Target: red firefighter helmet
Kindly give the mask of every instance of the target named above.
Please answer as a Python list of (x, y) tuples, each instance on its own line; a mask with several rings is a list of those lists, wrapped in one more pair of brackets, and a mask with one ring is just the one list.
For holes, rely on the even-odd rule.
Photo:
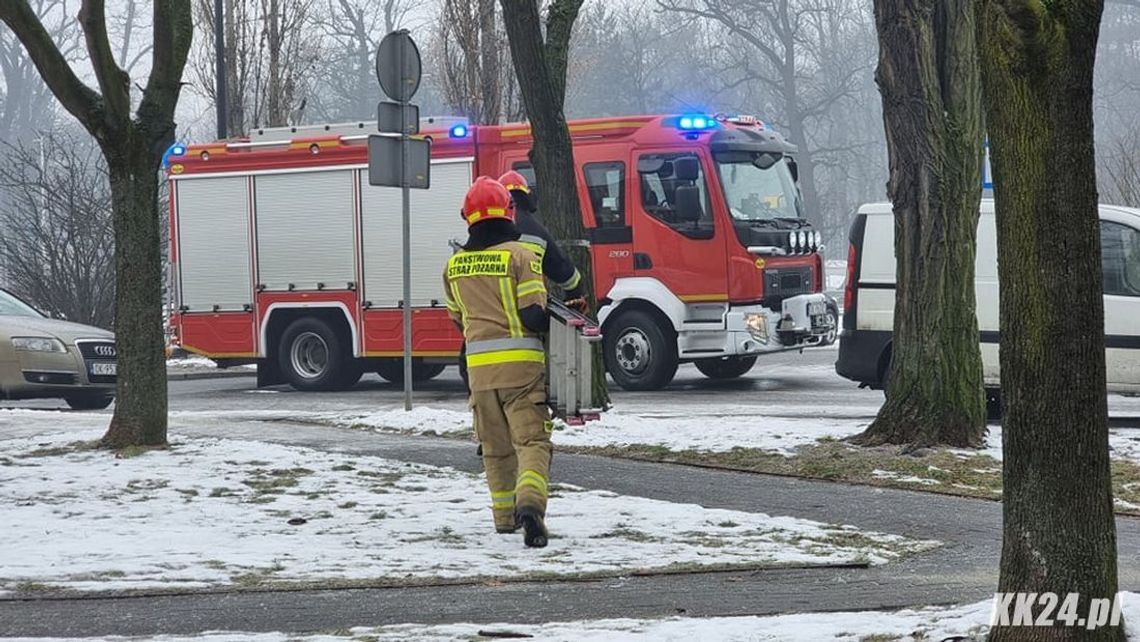
[(500, 176), (498, 180), (508, 191), (519, 191), (530, 195), (531, 191), (527, 182), (526, 178), (517, 171), (511, 170)]
[(513, 204), (509, 193), (501, 183), (487, 176), (480, 176), (474, 182), (467, 192), (464, 200), (461, 215), (469, 226), (479, 222), (495, 218), (504, 218), (511, 221), (515, 221), (515, 214)]

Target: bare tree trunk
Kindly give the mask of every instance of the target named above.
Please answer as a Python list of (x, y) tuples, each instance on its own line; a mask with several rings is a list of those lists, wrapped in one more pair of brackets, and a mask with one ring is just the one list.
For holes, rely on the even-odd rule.
[[(1117, 556), (1108, 442), (1102, 277), (1092, 112), (1093, 71), (1103, 0), (1059, 0), (1045, 4), (1024, 0), (982, 0), (979, 24), (979, 37), (996, 198), (1000, 286), (1001, 371), (1003, 407), (1003, 539), (999, 592), (1079, 593), (1079, 613), (1087, 613), (1090, 599), (1113, 598), (1117, 591)], [(1105, 627), (1092, 631), (1061, 627), (995, 627), (989, 640), (1124, 640), (1124, 627)]]
[(268, 103), (267, 107), (268, 127), (281, 127), (288, 125), (287, 104), (283, 96), (283, 77), (284, 71), (281, 67), (281, 58), (283, 43), (283, 35), (280, 28), (280, 0), (269, 0), (268, 14), (264, 18), (266, 22), (268, 56), (268, 72), (269, 76), (267, 92)]
[(501, 116), (501, 94), (499, 86), (500, 68), (502, 62), (496, 17), (496, 9), (495, 0), (479, 0), (479, 10), (480, 50), (481, 62), (479, 71), (481, 100), (479, 120), (480, 124), (497, 124)]
[(115, 413), (102, 443), (107, 447), (120, 448), (133, 445), (154, 446), (166, 444), (167, 397), (161, 308), (163, 279), (158, 216), (157, 183), (158, 159), (137, 131), (104, 147), (110, 176), (116, 248), (115, 261), (118, 278), (116, 293), (116, 339), (118, 350), (118, 392)]
[(893, 343), (886, 402), (873, 423), (853, 441), (867, 445), (886, 444), (980, 446), (984, 436), (985, 418), (982, 373), (975, 305), (975, 254), (981, 183), (982, 123), (979, 71), (976, 56), (974, 0), (876, 0), (874, 5), (880, 49), (877, 79), (881, 92), (890, 163), (889, 191), (895, 214), (896, 290)]
[[(239, 35), (235, 5), (239, 0), (225, 0), (225, 35), (226, 41), (224, 45), (227, 63), (225, 71), (226, 94), (228, 98), (226, 120), (227, 118), (227, 131), (230, 136), (239, 136), (246, 132), (245, 111), (245, 95), (244, 88), (240, 80), (240, 66), (244, 63), (240, 62), (238, 49)], [(241, 19), (245, 20), (245, 14), (243, 10)]]
[[(585, 239), (585, 234), (575, 176), (572, 143), (563, 110), (566, 70), (571, 30), (583, 0), (554, 0), (549, 7), (545, 43), (543, 39), (543, 25), (536, 0), (500, 0), (512, 57), (534, 140), (530, 156), (535, 170), (545, 221), (554, 237), (560, 239)], [(590, 255), (587, 248), (575, 245), (567, 248), (569, 256), (580, 269), (591, 307), (596, 313), (596, 300)], [(607, 405), (609, 400), (599, 343), (594, 355), (594, 402)]]

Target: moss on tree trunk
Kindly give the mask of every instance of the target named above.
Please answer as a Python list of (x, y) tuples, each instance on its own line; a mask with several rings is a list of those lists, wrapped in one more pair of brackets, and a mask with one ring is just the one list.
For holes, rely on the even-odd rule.
[[(1102, 282), (1093, 135), (1092, 98), (1093, 67), (1103, 2), (1099, 0), (1061, 0), (1046, 4), (1023, 0), (982, 0), (979, 37), (995, 187), (1000, 285), (1001, 368), (1003, 407), (1003, 543), (998, 591), (1079, 593), (1081, 614), (1086, 614), (1090, 598), (1112, 598), (1117, 590), (1116, 540), (1109, 462), (1104, 351)], [(1123, 627), (1107, 627), (1092, 631), (1076, 628), (1003, 627), (992, 630), (990, 640), (1124, 640)]]
[(974, 292), (976, 236), (981, 185), (982, 134), (979, 74), (976, 55), (973, 0), (875, 0), (875, 12), (880, 51), (877, 81), (881, 91), (890, 162), (889, 192), (894, 207), (897, 283), (892, 351), (886, 401), (874, 422), (853, 441), (865, 445), (885, 444), (979, 446), (984, 438), (985, 409)]

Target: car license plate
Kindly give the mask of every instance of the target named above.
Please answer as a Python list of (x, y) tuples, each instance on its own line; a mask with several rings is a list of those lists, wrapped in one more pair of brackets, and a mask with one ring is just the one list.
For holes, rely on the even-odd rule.
[(823, 316), (826, 312), (826, 306), (824, 302), (809, 302), (808, 305), (808, 316)]
[(113, 362), (98, 362), (90, 364), (90, 374), (94, 376), (116, 376), (117, 372), (117, 364)]

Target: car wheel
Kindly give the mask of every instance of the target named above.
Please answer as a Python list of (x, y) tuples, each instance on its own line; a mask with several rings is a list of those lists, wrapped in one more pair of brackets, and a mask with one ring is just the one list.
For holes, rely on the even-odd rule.
[(697, 360), (695, 364), (698, 370), (706, 376), (712, 379), (730, 379), (739, 377), (751, 370), (758, 358), (754, 356), (742, 357), (714, 358)]
[(325, 322), (316, 318), (302, 318), (291, 323), (283, 333), (278, 353), (279, 368), (287, 382), (296, 389), (304, 391), (323, 391), (340, 390), (350, 387), (360, 379), (362, 371), (345, 347), (335, 331)]
[(633, 391), (656, 390), (663, 388), (673, 379), (678, 366), (677, 347), (672, 330), (665, 331), (654, 317), (642, 310), (629, 310), (618, 315), (606, 328), (603, 341), (604, 357), (607, 370), (613, 378), (623, 389)]
[(87, 395), (66, 397), (65, 401), (70, 408), (74, 410), (101, 410), (106, 408), (112, 403), (114, 399), (113, 395), (106, 395), (99, 394), (95, 395)]
[[(402, 383), (404, 379), (404, 366), (402, 358), (387, 358), (381, 360), (376, 369), (376, 373), (387, 381), (394, 383)], [(421, 358), (413, 358), (412, 371), (412, 382), (420, 382), (429, 380), (441, 374), (445, 368), (444, 364), (425, 363)]]

